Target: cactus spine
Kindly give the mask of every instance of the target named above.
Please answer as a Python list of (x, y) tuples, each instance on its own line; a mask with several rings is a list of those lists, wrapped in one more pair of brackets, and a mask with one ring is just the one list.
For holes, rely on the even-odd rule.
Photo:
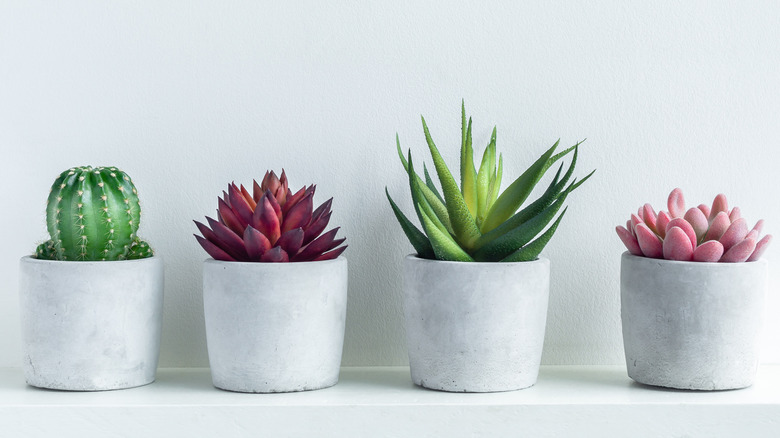
[(129, 176), (115, 167), (96, 167), (87, 166), (71, 168), (61, 173), (52, 186), (48, 199), (47, 212), (47, 227), (52, 240), (38, 246), (37, 258), (75, 261), (98, 260), (121, 260), (131, 258), (151, 257), (151, 250), (147, 244), (139, 240), (136, 234), (140, 220), (140, 206), (136, 190)]

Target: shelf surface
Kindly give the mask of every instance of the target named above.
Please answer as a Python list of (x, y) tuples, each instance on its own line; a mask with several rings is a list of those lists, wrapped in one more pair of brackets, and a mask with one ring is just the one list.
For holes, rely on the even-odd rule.
[(664, 436), (725, 436), (780, 437), (780, 366), (762, 366), (754, 387), (730, 391), (702, 392), (659, 389), (638, 384), (630, 380), (622, 367), (543, 366), (537, 385), (521, 391), (484, 394), (447, 393), (420, 388), (412, 384), (407, 367), (379, 367), (343, 368), (339, 384), (331, 388), (309, 392), (277, 394), (243, 394), (218, 390), (212, 386), (208, 369), (160, 369), (156, 383), (127, 390), (100, 392), (70, 392), (43, 390), (27, 386), (19, 369), (0, 369), (0, 429), (3, 436), (108, 436), (249, 436), (328, 436), (404, 436), (518, 436), (525, 433), (534, 436)]

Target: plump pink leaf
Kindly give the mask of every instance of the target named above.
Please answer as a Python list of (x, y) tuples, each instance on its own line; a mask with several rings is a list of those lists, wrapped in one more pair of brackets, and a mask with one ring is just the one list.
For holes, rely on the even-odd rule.
[(644, 222), (644, 216), (643, 207), (639, 207), (637, 211), (637, 216), (642, 220), (640, 221)]
[(670, 221), (666, 228), (666, 235), (665, 239), (668, 239), (670, 229), (674, 227), (680, 228), (686, 235), (689, 239), (693, 250), (697, 245), (697, 237), (695, 232), (691, 224), (687, 222), (684, 218), (680, 217), (681, 218), (675, 218)]
[(714, 199), (712, 205), (709, 217), (709, 221), (713, 221), (717, 215), (721, 212), (726, 212), (726, 216), (728, 217), (728, 203), (726, 197), (722, 194), (718, 194)]
[(616, 231), (619, 237), (626, 247), (630, 254), (638, 256), (642, 256), (643, 254), (636, 238), (625, 228), (621, 226), (617, 226)]
[(263, 254), (271, 248), (271, 243), (262, 233), (251, 226), (247, 226), (243, 238), (245, 247), (250, 261), (259, 261)]
[(666, 237), (663, 242), (663, 258), (667, 260), (690, 261), (693, 254), (693, 247), (690, 239), (686, 232), (677, 226), (673, 226), (667, 229), (666, 233)]
[(645, 222), (637, 215), (632, 214), (631, 217), (631, 224), (632, 228), (636, 229), (637, 225), (642, 224)]
[(694, 250), (692, 260), (696, 262), (718, 262), (724, 253), (723, 245), (718, 240), (711, 240), (703, 243)]
[(284, 232), (276, 243), (279, 246), (290, 256), (294, 256), (298, 252), (302, 245), (304, 240), (304, 231), (301, 227)]
[(652, 232), (646, 224), (642, 223), (636, 226), (635, 230), (638, 243), (645, 257), (656, 258), (663, 258), (663, 250), (661, 241), (656, 234)]
[(682, 217), (685, 213), (685, 203), (683, 194), (681, 189), (675, 188), (670, 194), (667, 201), (668, 210), (672, 218)]
[(754, 251), (747, 260), (749, 262), (759, 260), (769, 245), (772, 239), (772, 235), (766, 235), (757, 243)]
[(643, 213), (642, 217), (644, 221), (650, 229), (658, 234), (656, 226), (657, 215), (650, 204), (646, 203), (643, 208)]
[(666, 229), (668, 224), (672, 218), (666, 211), (662, 211), (658, 213), (656, 225), (657, 230), (656, 230), (660, 237), (663, 238), (665, 237)]
[(236, 261), (234, 258), (221, 249), (211, 242), (198, 235), (194, 235), (196, 239), (199, 243), (210, 256), (216, 260), (227, 261)]
[(271, 205), (271, 203), (268, 198), (264, 195), (261, 199), (253, 215), (252, 222), (252, 226), (266, 236), (273, 246), (281, 235), (279, 220)]
[(710, 214), (710, 208), (709, 206), (704, 204), (700, 204), (697, 208), (703, 212), (705, 216), (705, 217), (709, 218)]
[(730, 225), (730, 221), (726, 212), (719, 212), (711, 222), (708, 230), (705, 236), (705, 240), (719, 240), (720, 238)]
[(284, 219), (281, 230), (284, 233), (293, 229), (306, 226), (310, 221), (312, 217), (313, 203), (313, 195), (310, 194), (306, 196), (294, 206), (285, 213)]
[(759, 235), (760, 234), (763, 228), (764, 224), (764, 220), (762, 219), (758, 221), (752, 229), (752, 231), (756, 231)]
[(731, 223), (731, 224), (718, 240), (722, 243), (726, 252), (738, 243), (744, 240), (748, 234), (747, 221), (742, 217)]
[(313, 260), (314, 261), (318, 261), (329, 260), (337, 258), (348, 246), (349, 245), (344, 245), (346, 246), (343, 246), (323, 254)]
[(738, 263), (746, 261), (754, 251), (756, 247), (756, 241), (752, 239), (745, 239), (733, 246), (723, 254), (719, 262), (730, 263)]
[(692, 227), (695, 233), (697, 240), (703, 238), (708, 230), (709, 224), (707, 217), (699, 208), (691, 208), (685, 214), (684, 218)]
[(289, 262), (289, 257), (287, 253), (279, 246), (275, 246), (269, 250), (264, 253), (260, 260), (262, 262), (273, 262), (277, 263), (282, 262)]
[(741, 211), (738, 207), (734, 207), (729, 213), (729, 219), (730, 219), (732, 223), (738, 219), (741, 218)]

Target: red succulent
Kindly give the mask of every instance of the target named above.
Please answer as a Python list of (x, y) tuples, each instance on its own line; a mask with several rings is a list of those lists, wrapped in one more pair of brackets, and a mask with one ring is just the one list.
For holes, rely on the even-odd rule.
[(346, 249), (346, 245), (338, 247), (345, 239), (336, 239), (337, 227), (323, 234), (331, 216), (332, 198), (313, 210), (314, 185), (303, 187), (294, 194), (288, 187), (288, 180), (283, 170), (280, 178), (272, 171), (266, 173), (260, 185), (254, 180), (252, 194), (244, 187), (231, 183), (218, 201), (217, 220), (207, 217), (208, 226), (194, 221), (203, 236), (194, 235), (202, 247), (216, 260), (250, 262), (298, 262), (327, 260), (336, 258)]

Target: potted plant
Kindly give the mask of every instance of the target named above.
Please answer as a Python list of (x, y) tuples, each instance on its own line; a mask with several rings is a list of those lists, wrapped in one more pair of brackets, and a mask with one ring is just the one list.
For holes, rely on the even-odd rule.
[(137, 235), (140, 219), (140, 207), (136, 188), (128, 175), (115, 167), (86, 167), (66, 169), (54, 182), (48, 200), (46, 215), (50, 240), (38, 246), (34, 255), (21, 258), (20, 266), (20, 302), (24, 357), (23, 368), (27, 384), (38, 387), (64, 390), (85, 391), (120, 389), (143, 385), (154, 382), (158, 359), (161, 329), (163, 290), (163, 263)]
[(771, 234), (760, 238), (764, 220), (759, 220), (751, 230), (738, 207), (729, 209), (726, 197), (719, 193), (710, 206), (703, 204), (686, 210), (682, 192), (678, 187), (668, 196), (668, 211), (655, 212), (650, 204), (646, 204), (626, 222), (626, 227), (617, 226), (617, 233), (627, 248), (621, 259), (621, 316), (628, 377), (640, 383), (671, 388), (701, 390), (717, 390), (743, 388), (752, 385), (759, 362), (759, 336), (762, 324), (768, 262), (760, 258), (771, 241)]
[[(386, 190), (388, 199), (397, 219), (417, 253), (405, 257), (404, 276), (404, 309), (411, 376), (415, 384), (432, 389), (459, 392), (488, 392), (520, 389), (533, 385), (537, 379), (544, 337), (549, 289), (549, 259), (538, 256), (556, 230), (566, 210), (556, 217), (568, 195), (589, 177), (569, 182), (575, 167), (579, 143), (555, 155), (557, 141), (504, 191), (500, 191), (503, 169), (501, 154), (496, 161), (496, 131), (495, 127), (477, 171), (473, 158), (471, 118), (467, 124), (463, 104), (460, 164), (460, 187), (446, 165), (432, 139), (424, 118), (422, 122), (425, 136), (441, 186), (441, 193), (424, 167), (424, 180), (416, 173), (411, 153), (404, 157), (396, 136), (398, 153), (408, 175), (414, 209), (423, 229), (417, 228), (401, 211)], [(562, 176), (563, 164), (541, 197), (518, 211), (536, 185), (551, 166), (570, 152), (575, 152), (568, 170)]]
[(344, 334), (347, 294), (347, 260), (342, 255), (344, 238), (336, 239), (338, 227), (324, 233), (331, 215), (332, 198), (313, 210), (314, 184), (292, 193), (284, 170), (280, 178), (273, 172), (266, 172), (261, 184), (254, 182), (251, 195), (245, 187), (231, 183), (218, 201), (217, 220), (206, 217), (208, 225), (195, 221), (202, 236), (194, 236), (212, 258), (204, 262), (203, 280), (204, 308), (209, 359), (213, 383), (218, 388), (234, 391), (260, 393), (313, 390), (335, 385), (338, 381)]

